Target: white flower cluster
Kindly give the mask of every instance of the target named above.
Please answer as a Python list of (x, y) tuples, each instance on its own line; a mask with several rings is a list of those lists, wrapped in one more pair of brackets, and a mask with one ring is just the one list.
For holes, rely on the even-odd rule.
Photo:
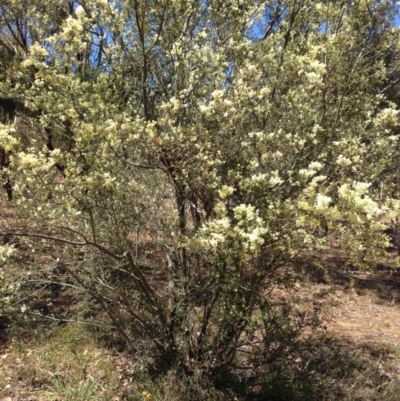
[(274, 171), (270, 174), (272, 175), (270, 179), (269, 180), (269, 185), (274, 187), (275, 186), (282, 184), (284, 182), (282, 178), (279, 176), (279, 172), (278, 171)]
[(318, 211), (323, 211), (327, 209), (330, 205), (332, 201), (332, 199), (331, 197), (320, 194), (317, 194), (316, 198), (315, 207)]
[(263, 237), (268, 231), (265, 223), (262, 218), (258, 216), (258, 213), (254, 207), (250, 205), (241, 204), (234, 209), (234, 216), (237, 221), (237, 225), (234, 229), (235, 234), (244, 242), (244, 248), (251, 252), (257, 252), (264, 243), (264, 239)]
[(14, 127), (12, 126), (0, 124), (0, 147), (6, 151), (10, 151), (14, 149), (17, 145), (18, 144), (18, 140), (14, 137), (14, 135), (16, 131)]
[(344, 184), (340, 187), (338, 191), (340, 200), (352, 204), (358, 210), (365, 213), (366, 217), (370, 219), (378, 216), (382, 214), (382, 210), (374, 200), (370, 198), (367, 194), (369, 186), (372, 184), (363, 182), (354, 182), (352, 185)]
[(195, 241), (210, 251), (215, 252), (227, 252), (231, 253), (235, 250), (236, 254), (246, 258), (257, 253), (264, 242), (264, 236), (268, 231), (265, 223), (253, 206), (242, 204), (234, 208), (234, 220), (232, 221), (227, 217), (222, 217), (226, 212), (226, 206), (222, 203), (218, 203), (215, 209), (218, 218), (211, 221), (207, 222), (199, 232)]
[(11, 257), (15, 250), (12, 246), (6, 245), (0, 245), (0, 264), (4, 263), (10, 257)]
[(219, 193), (219, 195), (221, 199), (225, 199), (234, 193), (235, 189), (233, 187), (224, 185), (220, 190)]
[(224, 244), (229, 234), (230, 228), (230, 220), (226, 217), (221, 219), (216, 219), (209, 222), (203, 228), (200, 233), (201, 234), (200, 243), (209, 247), (214, 251)]
[(375, 126), (384, 128), (399, 124), (399, 115), (400, 111), (395, 109), (395, 105), (394, 107), (386, 108), (380, 111), (374, 120), (374, 124)]
[(232, 114), (236, 111), (231, 100), (227, 99), (224, 99), (224, 95), (225, 91), (223, 90), (216, 90), (211, 94), (214, 99), (207, 104), (201, 104), (199, 107), (201, 113), (206, 116), (209, 117), (217, 112), (221, 112), (225, 111), (224, 116), (229, 116), (227, 115)]
[(69, 16), (65, 22), (65, 26), (63, 28), (63, 36), (67, 37), (72, 36), (74, 36), (82, 32), (84, 28), (83, 27), (82, 21), (80, 19), (76, 19), (71, 16)]

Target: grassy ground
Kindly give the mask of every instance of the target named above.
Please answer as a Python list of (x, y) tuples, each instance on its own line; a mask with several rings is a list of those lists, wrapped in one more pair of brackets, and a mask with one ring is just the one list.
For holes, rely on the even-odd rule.
[[(372, 274), (349, 270), (335, 249), (324, 257), (324, 268), (318, 267), (315, 260), (299, 261), (297, 280), (291, 292), (276, 290), (273, 296), (289, 301), (305, 312), (312, 307), (319, 309), (322, 321), (318, 332), (306, 331), (302, 339), (302, 354), (291, 361), (287, 361), (282, 372), (266, 371), (258, 383), (239, 384), (243, 373), (223, 378), (213, 387), (195, 378), (180, 378), (172, 372), (164, 376), (152, 377), (144, 371), (135, 355), (129, 355), (104, 335), (104, 328), (79, 322), (83, 311), (77, 306), (79, 299), (71, 295), (74, 289), (63, 290), (51, 283), (38, 285), (34, 274), (35, 264), (47, 254), (30, 256), (28, 251), (21, 246), (15, 259), (21, 274), (30, 274), (30, 296), (11, 305), (7, 310), (12, 320), (13, 334), (8, 342), (4, 342), (0, 348), (0, 400), (82, 401), (87, 400), (182, 401), (186, 400), (199, 401), (205, 400), (242, 401), (270, 400), (277, 401), (400, 401), (400, 274), (381, 266)], [(51, 276), (65, 274), (61, 271), (52, 271)]]
[[(313, 277), (298, 283), (297, 302), (307, 304), (312, 300), (321, 310), (325, 329), (318, 343), (314, 342), (315, 350), (320, 353), (320, 360), (310, 357), (308, 369), (314, 371), (317, 382), (311, 384), (319, 394), (324, 390), (325, 400), (377, 400), (398, 401), (400, 392), (400, 305), (400, 276), (383, 271), (373, 274), (344, 273), (335, 275), (327, 272), (317, 280)], [(124, 400), (185, 400), (185, 383), (170, 377), (152, 380), (144, 374), (140, 375), (140, 369), (129, 356), (109, 347), (97, 337), (93, 328), (76, 323), (57, 324), (45, 319), (34, 324), (28, 320), (33, 316), (26, 315), (15, 325), (12, 340), (0, 349), (0, 400)], [(269, 394), (271, 399), (289, 399), (290, 392), (295, 398), (298, 388), (288, 388), (286, 384), (267, 389), (265, 395)], [(215, 390), (214, 394), (209, 393), (209, 399), (251, 399), (249, 395), (223, 396), (224, 392)], [(308, 364), (301, 363), (302, 370)]]

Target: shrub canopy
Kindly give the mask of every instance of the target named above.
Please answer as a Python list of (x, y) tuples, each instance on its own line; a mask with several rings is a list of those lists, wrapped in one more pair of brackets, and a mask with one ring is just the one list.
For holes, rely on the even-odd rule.
[[(159, 354), (179, 363), (187, 373), (199, 369), (210, 374), (236, 360), (238, 350), (245, 346), (244, 333), (267, 333), (272, 312), (267, 292), (287, 277), (279, 269), (304, 255), (335, 245), (346, 252), (352, 263), (367, 267), (384, 257), (388, 239), (383, 233), (382, 215), (394, 217), (398, 212), (399, 179), (396, 159), (399, 151), (397, 99), (399, 32), (392, 24), (396, 8), (392, 1), (246, 0), (140, 0), (24, 1), (4, 0), (0, 1), (0, 75), (0, 98), (12, 109), (3, 108), (3, 122), (0, 126), (0, 147), (11, 157), (2, 174), (13, 186), (13, 205), (19, 225), (4, 229), (7, 234), (23, 237), (34, 247), (38, 240), (62, 245), (52, 263), (64, 263), (76, 281), (107, 313), (122, 337), (134, 347), (139, 338), (150, 340)], [(10, 247), (0, 247), (0, 259), (9, 256)]]

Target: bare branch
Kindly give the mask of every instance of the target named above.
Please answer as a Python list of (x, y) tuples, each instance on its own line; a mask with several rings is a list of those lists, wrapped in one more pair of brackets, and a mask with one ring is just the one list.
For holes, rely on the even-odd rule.
[(124, 259), (124, 257), (114, 253), (103, 246), (98, 244), (91, 241), (75, 241), (57, 237), (51, 235), (30, 233), (24, 232), (7, 232), (2, 235), (6, 236), (25, 237), (42, 239), (57, 242), (63, 243), (68, 245), (77, 246), (89, 246), (93, 247), (97, 249), (101, 252), (112, 258), (112, 259), (120, 261)]

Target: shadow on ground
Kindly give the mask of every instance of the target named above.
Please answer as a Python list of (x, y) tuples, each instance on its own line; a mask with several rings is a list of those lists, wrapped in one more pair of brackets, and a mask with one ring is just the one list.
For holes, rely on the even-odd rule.
[(318, 338), (312, 338), (305, 341), (299, 357), (294, 361), (278, 361), (277, 366), (271, 365), (264, 374), (264, 383), (259, 382), (257, 390), (253, 395), (246, 398), (247, 401), (357, 401), (398, 401), (400, 392), (400, 367), (399, 363), (400, 347), (387, 344), (359, 344), (347, 339), (339, 339), (332, 337), (325, 336)]
[(353, 266), (347, 264), (345, 258), (335, 255), (329, 255), (324, 258), (323, 268), (320, 266), (316, 258), (310, 258), (307, 260), (296, 261), (296, 267), (306, 274), (313, 283), (331, 284), (339, 286), (345, 290), (354, 289), (358, 291), (369, 290), (373, 292), (375, 296), (383, 302), (400, 303), (400, 269), (395, 269), (383, 264), (378, 264), (374, 270), (366, 271), (358, 269)]

